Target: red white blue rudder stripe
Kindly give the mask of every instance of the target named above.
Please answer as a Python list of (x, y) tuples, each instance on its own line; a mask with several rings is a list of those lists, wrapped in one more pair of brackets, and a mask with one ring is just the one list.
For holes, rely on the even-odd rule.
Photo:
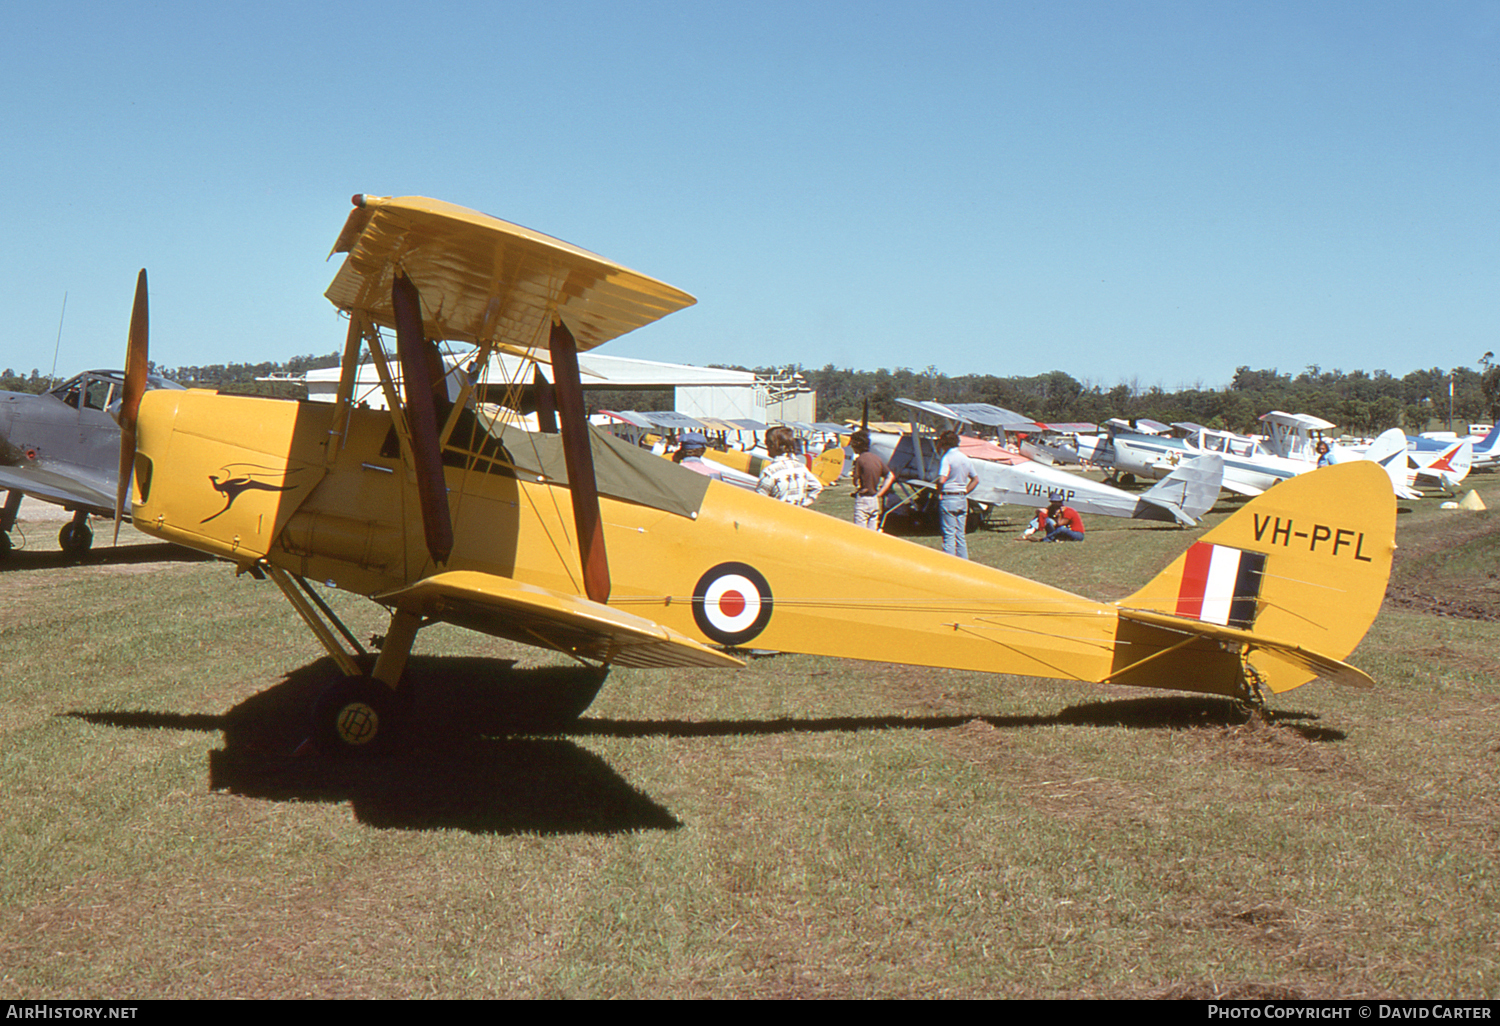
[(1254, 623), (1266, 558), (1264, 554), (1199, 541), (1187, 553), (1175, 611), (1177, 615), (1225, 626), (1248, 629)]

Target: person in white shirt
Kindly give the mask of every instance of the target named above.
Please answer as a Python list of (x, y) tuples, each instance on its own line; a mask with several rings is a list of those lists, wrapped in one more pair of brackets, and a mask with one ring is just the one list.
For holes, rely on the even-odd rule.
[(776, 426), (767, 431), (766, 438), (767, 451), (771, 458), (761, 470), (756, 491), (787, 503), (802, 506), (810, 506), (822, 491), (822, 484), (807, 467), (801, 457), (795, 453), (795, 434), (790, 427)]
[(942, 532), (944, 552), (968, 559), (966, 535), (965, 531), (968, 509), (968, 496), (979, 484), (971, 460), (961, 450), (957, 433), (950, 429), (942, 432), (936, 445), (942, 455), (937, 482), (940, 498), (939, 518)]

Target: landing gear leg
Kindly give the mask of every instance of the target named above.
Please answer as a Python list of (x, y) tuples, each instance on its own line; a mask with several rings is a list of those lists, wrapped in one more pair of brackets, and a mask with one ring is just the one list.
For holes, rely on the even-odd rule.
[(331, 684), (318, 699), (314, 711), (313, 738), (320, 749), (327, 753), (354, 754), (385, 754), (397, 747), (405, 718), (405, 694), (397, 690), (422, 620), (419, 616), (398, 610), (393, 612), (390, 627), (370, 675), (349, 675)]
[(13, 546), (10, 534), (14, 526), (23, 497), (23, 493), (18, 490), (9, 490), (3, 509), (0, 509), (0, 560), (7, 558)]
[(393, 615), (391, 628), (371, 674), (366, 673), (368, 654), (330, 608), (304, 579), (266, 561), (254, 566), (253, 572), (270, 576), (343, 673), (323, 691), (314, 705), (310, 743), (326, 753), (373, 755), (390, 751), (395, 745), (400, 724), (404, 696), (396, 691), (421, 619), (398, 612)]

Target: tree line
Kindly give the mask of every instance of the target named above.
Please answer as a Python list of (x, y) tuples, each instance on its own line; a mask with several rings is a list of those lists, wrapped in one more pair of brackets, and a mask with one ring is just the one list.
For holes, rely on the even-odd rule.
[[(1500, 417), (1500, 363), (1488, 352), (1472, 368), (1414, 370), (1399, 379), (1385, 371), (1326, 371), (1313, 364), (1298, 374), (1239, 366), (1229, 386), (1215, 389), (1199, 387), (1168, 391), (1157, 385), (1142, 387), (1134, 381), (1106, 387), (1058, 370), (1036, 376), (944, 375), (935, 368), (864, 371), (834, 367), (731, 368), (765, 374), (797, 374), (818, 394), (818, 419), (833, 422), (861, 419), (867, 400), (871, 421), (905, 421), (909, 413), (895, 401), (900, 398), (990, 403), (1044, 422), (1102, 422), (1110, 418), (1190, 421), (1214, 428), (1246, 433), (1256, 430), (1259, 415), (1274, 409), (1319, 416), (1354, 434), (1373, 435), (1394, 426), (1413, 433), (1446, 425), (1450, 414), (1449, 387), (1452, 382), (1452, 416), (1455, 428)], [(298, 376), (309, 370), (339, 365), (340, 353), (298, 356), (287, 361), (151, 368), (152, 372), (186, 385), (249, 394), (296, 396), (303, 393), (299, 385), (263, 379)], [(667, 408), (671, 392), (620, 392), (586, 391), (590, 410)], [(56, 383), (33, 368), (28, 377), (7, 367), (0, 376), (0, 390), (39, 393)]]
[(859, 419), (868, 398), (870, 420), (907, 420), (909, 415), (896, 398), (929, 399), (944, 403), (981, 402), (1003, 407), (1040, 421), (1101, 423), (1109, 418), (1189, 421), (1219, 429), (1249, 434), (1258, 429), (1258, 417), (1272, 410), (1309, 414), (1326, 419), (1352, 434), (1373, 435), (1395, 426), (1413, 433), (1446, 425), (1449, 417), (1449, 380), (1453, 384), (1452, 419), (1459, 432), (1469, 423), (1493, 420), (1500, 412), (1500, 368), (1488, 353), (1477, 371), (1469, 368), (1417, 370), (1398, 379), (1384, 370), (1346, 372), (1309, 366), (1298, 374), (1240, 366), (1228, 387), (1213, 389), (1198, 387), (1168, 391), (1159, 386), (1142, 387), (1133, 382), (1107, 387), (1082, 381), (1061, 370), (1035, 376), (1001, 377), (986, 375), (946, 376), (934, 368), (860, 371), (825, 366), (821, 369), (779, 368), (797, 372), (817, 392), (820, 421)]

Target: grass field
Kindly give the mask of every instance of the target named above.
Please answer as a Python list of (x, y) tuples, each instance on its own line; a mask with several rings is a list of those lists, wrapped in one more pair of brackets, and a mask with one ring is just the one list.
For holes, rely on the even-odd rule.
[[(129, 545), (66, 563), (56, 551), (56, 523), (23, 522), (26, 546), (0, 567), (0, 846), (0, 992), (9, 998), (374, 997), (1500, 997), (1500, 559), (1497, 514), (1440, 511), (1436, 499), (1402, 505), (1397, 569), (1383, 613), (1353, 660), (1380, 682), (1371, 693), (1316, 683), (1273, 699), (1274, 721), (1255, 724), (1220, 699), (798, 656), (758, 658), (742, 671), (617, 671), (575, 729), (541, 737), (506, 732), (505, 709), (528, 675), (503, 671), (552, 664), (548, 656), (440, 626), (423, 633), (411, 671), (426, 740), (413, 752), (379, 764), (291, 756), (328, 665), (274, 588), (127, 533)], [(1201, 533), (1094, 517), (1083, 545), (1015, 545), (1010, 529), (971, 536), (972, 558), (1106, 599), (1126, 595)], [(374, 605), (336, 595), (341, 613), (365, 636), (385, 628)], [(1500, 475), (1471, 477), (1489, 507), (1500, 510)], [(848, 516), (844, 486), (819, 508)]]

